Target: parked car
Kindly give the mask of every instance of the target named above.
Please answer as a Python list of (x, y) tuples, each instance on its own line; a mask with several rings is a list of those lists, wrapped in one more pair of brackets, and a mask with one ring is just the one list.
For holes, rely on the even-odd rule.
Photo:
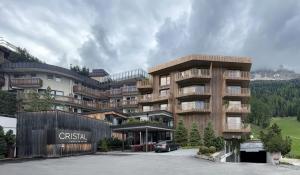
[(171, 151), (176, 150), (178, 149), (178, 145), (173, 141), (167, 140), (169, 141), (164, 141), (158, 142), (155, 146), (155, 152), (167, 152)]

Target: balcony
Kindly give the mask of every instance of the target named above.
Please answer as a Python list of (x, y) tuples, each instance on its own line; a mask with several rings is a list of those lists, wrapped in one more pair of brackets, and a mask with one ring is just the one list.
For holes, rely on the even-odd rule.
[(211, 111), (210, 103), (204, 103), (204, 105), (197, 107), (195, 105), (191, 105), (183, 107), (182, 105), (178, 105), (177, 108), (177, 109), (176, 113), (178, 114), (182, 114), (197, 113), (210, 113)]
[(5, 80), (4, 76), (0, 75), (0, 87), (5, 85)]
[(228, 133), (249, 133), (251, 132), (251, 128), (250, 124), (240, 123), (226, 123), (223, 128), (223, 132)]
[(138, 91), (137, 87), (122, 87), (122, 95), (138, 95)]
[(198, 88), (188, 89), (180, 88), (178, 92), (177, 98), (180, 99), (197, 98), (203, 97), (204, 98), (208, 98), (211, 94), (211, 90), (209, 86), (204, 86), (206, 87)]
[(232, 88), (228, 88), (228, 86), (225, 90), (224, 96), (231, 97), (250, 97), (251, 95), (251, 93), (250, 88), (236, 88), (238, 89)]
[(55, 96), (54, 98), (56, 103), (68, 105), (75, 106), (88, 109), (95, 110), (99, 108), (99, 107), (98, 103), (92, 101), (88, 101), (77, 99), (73, 98), (75, 97), (63, 96)]
[(121, 97), (122, 95), (122, 89), (120, 88), (118, 89), (111, 89), (109, 92), (109, 96), (112, 97)]
[(122, 107), (130, 108), (131, 107), (138, 107), (138, 101), (136, 100), (123, 100), (122, 103)]
[(209, 80), (211, 77), (211, 73), (210, 69), (192, 69), (182, 72), (178, 72), (175, 76), (175, 80), (177, 83), (181, 83), (192, 82), (202, 80)]
[(161, 111), (168, 111), (168, 112), (172, 111), (172, 110), (171, 106), (164, 107), (160, 107), (156, 106), (154, 107), (150, 108), (152, 109), (147, 110), (139, 109), (139, 112), (146, 112)]
[(79, 94), (91, 97), (102, 98), (108, 98), (108, 92), (106, 91), (102, 91), (85, 87), (81, 85), (74, 85), (73, 88), (73, 92)]
[(150, 79), (143, 79), (145, 80), (141, 80), (137, 82), (137, 89), (142, 92), (148, 92), (153, 90), (153, 81)]
[(251, 112), (251, 109), (250, 104), (243, 104), (239, 105), (224, 105), (224, 110), (226, 113), (237, 114), (246, 113), (246, 114)]
[(10, 80), (10, 84), (12, 87), (27, 88), (35, 88), (42, 87), (43, 81), (39, 78), (15, 78), (17, 79), (12, 79)]
[(141, 103), (152, 103), (159, 102), (168, 101), (169, 95), (170, 94), (159, 95), (148, 94), (144, 95), (141, 95), (138, 102)]
[(229, 80), (245, 80), (250, 81), (250, 72), (248, 71), (243, 71), (227, 70), (229, 71), (225, 71), (224, 74), (224, 79)]

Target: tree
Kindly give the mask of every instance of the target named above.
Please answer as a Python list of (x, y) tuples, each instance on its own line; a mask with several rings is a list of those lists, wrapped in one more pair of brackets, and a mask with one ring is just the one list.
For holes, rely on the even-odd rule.
[(51, 93), (51, 89), (52, 88), (48, 87), (45, 92), (41, 94), (36, 92), (37, 91), (31, 91), (28, 96), (28, 99), (30, 102), (25, 109), (25, 111), (32, 112), (45, 111), (50, 110), (53, 108), (54, 104), (54, 98)]
[(297, 110), (297, 121), (299, 121), (300, 123), (300, 108), (298, 109)]
[(17, 109), (17, 102), (16, 95), (12, 93), (4, 91), (1, 91), (0, 89), (0, 113), (3, 114), (8, 114), (12, 115), (16, 113)]
[(265, 148), (267, 151), (272, 153), (277, 152), (281, 152), (281, 153), (283, 156), (289, 153), (291, 149), (292, 140), (288, 137), (287, 136), (284, 140), (281, 133), (281, 129), (279, 127), (275, 122), (271, 127), (268, 128), (266, 133), (265, 133), (262, 131), (261, 130), (260, 136)]
[(204, 135), (203, 137), (204, 145), (208, 147), (213, 146), (214, 146), (214, 142), (215, 136), (214, 130), (213, 130), (211, 122), (209, 122), (207, 127), (204, 130)]
[(17, 51), (18, 52), (11, 52), (9, 55), (8, 60), (12, 62), (36, 62), (41, 63), (41, 61), (37, 58), (32, 55), (24, 48), (19, 48), (18, 46)]
[(251, 113), (248, 117), (248, 121), (249, 119), (250, 123), (252, 123), (264, 128), (269, 126), (270, 124), (271, 118), (272, 116), (270, 108), (267, 104), (258, 99), (254, 97), (251, 100)]
[(201, 136), (198, 130), (196, 123), (193, 123), (191, 129), (189, 136), (189, 142), (191, 146), (198, 146), (202, 144), (201, 137)]
[(7, 132), (5, 136), (5, 140), (7, 145), (7, 157), (13, 157), (14, 155), (14, 149), (16, 141), (15, 135), (14, 135), (12, 130), (11, 130), (7, 131)]
[(7, 149), (7, 143), (6, 143), (4, 131), (2, 126), (0, 126), (0, 158), (6, 157), (5, 156)]
[(181, 146), (186, 146), (188, 142), (188, 132), (183, 123), (183, 120), (182, 119), (180, 120), (179, 121), (175, 131), (175, 139), (176, 143), (177, 143)]
[(84, 66), (81, 68), (77, 65), (75, 66), (70, 65), (70, 70), (75, 72), (81, 75), (85, 76), (89, 76), (89, 68), (88, 68)]

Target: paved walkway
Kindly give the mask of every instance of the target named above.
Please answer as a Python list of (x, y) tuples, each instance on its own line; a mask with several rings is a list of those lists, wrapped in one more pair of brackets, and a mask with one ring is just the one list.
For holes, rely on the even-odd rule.
[(50, 159), (34, 161), (29, 161), (18, 163), (9, 163), (0, 165), (0, 174), (19, 175), (81, 175), (85, 174), (92, 175), (131, 175), (135, 174), (146, 175), (160, 174), (167, 175), (193, 175), (197, 174), (210, 175), (299, 175), (300, 168), (296, 166), (275, 166), (268, 164), (238, 163), (216, 163), (195, 158), (189, 153), (192, 150), (183, 150), (176, 152), (158, 154), (152, 153), (128, 154), (100, 155), (91, 155), (71, 157), (55, 159)]

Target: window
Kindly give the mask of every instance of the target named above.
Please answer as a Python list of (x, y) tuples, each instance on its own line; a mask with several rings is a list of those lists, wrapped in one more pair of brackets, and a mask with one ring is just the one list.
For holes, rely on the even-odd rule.
[(227, 128), (230, 129), (241, 129), (241, 124), (242, 126), (241, 121), (241, 117), (237, 117), (233, 116), (234, 117), (227, 117)]
[(169, 89), (165, 89), (167, 90), (160, 90), (160, 96), (164, 97), (168, 96), (169, 92)]
[(242, 90), (241, 86), (228, 86), (227, 89), (228, 93), (233, 94), (240, 94), (241, 92), (241, 88)]
[(239, 70), (229, 70), (229, 75), (228, 73), (229, 77), (235, 78), (237, 78), (241, 77), (241, 71)]
[(229, 101), (228, 105), (228, 109), (234, 109), (239, 108), (237, 109), (241, 108), (241, 101)]
[(35, 73), (31, 73), (31, 77), (34, 78), (38, 77), (37, 76)]
[(182, 110), (186, 110), (197, 109), (204, 109), (205, 106), (204, 101), (192, 101), (190, 102), (182, 102), (181, 104)]
[(152, 106), (143, 106), (143, 112), (147, 112), (152, 110)]
[(57, 76), (55, 77), (55, 81), (60, 82), (61, 82), (61, 77)]
[(163, 86), (170, 85), (170, 76), (168, 75), (166, 76), (160, 76), (160, 86)]
[(160, 104), (160, 110), (168, 110), (168, 104)]
[(49, 74), (47, 76), (48, 81), (49, 80), (53, 80), (53, 75)]
[(57, 96), (64, 96), (64, 92), (62, 91), (56, 91), (55, 94)]

